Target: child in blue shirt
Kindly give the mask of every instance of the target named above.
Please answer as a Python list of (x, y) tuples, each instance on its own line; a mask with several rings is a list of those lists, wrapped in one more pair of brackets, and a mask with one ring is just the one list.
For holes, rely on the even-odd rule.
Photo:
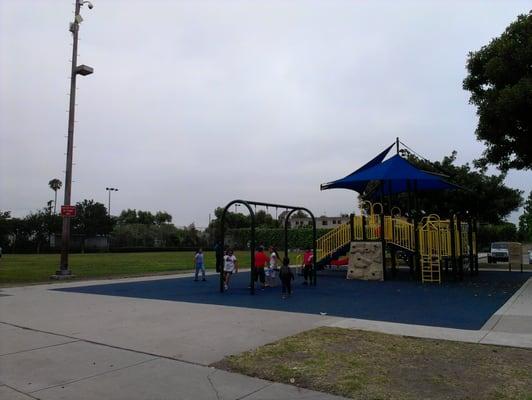
[(205, 275), (204, 256), (204, 255), (201, 248), (195, 253), (194, 259), (195, 269), (195, 277), (194, 281), (198, 281), (198, 276), (200, 269), (202, 273), (202, 281), (206, 281)]

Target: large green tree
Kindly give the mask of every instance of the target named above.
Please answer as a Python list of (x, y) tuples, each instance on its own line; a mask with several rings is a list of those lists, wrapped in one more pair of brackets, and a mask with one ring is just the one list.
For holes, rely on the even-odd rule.
[(113, 220), (109, 217), (107, 209), (102, 203), (96, 202), (93, 200), (84, 200), (76, 204), (77, 213), (76, 217), (72, 219), (73, 231), (79, 234), (89, 235), (108, 234), (113, 228)]
[(503, 170), (513, 169), (532, 169), (532, 11), (527, 14), (518, 16), (517, 20), (508, 26), (504, 33), (479, 50), (468, 54), (467, 66), (468, 74), (463, 83), (463, 87), (471, 93), (470, 102), (476, 106), (479, 118), (476, 134), (477, 138), (485, 143), (486, 147), (482, 159), (478, 160), (479, 165), (495, 164)]
[(531, 191), (526, 201), (524, 206), (524, 210), (523, 214), (519, 218), (519, 232), (520, 236), (523, 241), (532, 242), (532, 191)]

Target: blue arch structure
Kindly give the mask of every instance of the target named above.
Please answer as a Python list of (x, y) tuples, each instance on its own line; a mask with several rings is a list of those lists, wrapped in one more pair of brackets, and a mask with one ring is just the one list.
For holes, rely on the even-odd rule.
[[(313, 236), (313, 242), (312, 246), (313, 254), (313, 262), (310, 282), (314, 287), (316, 284), (316, 224), (315, 218), (312, 212), (306, 208), (298, 206), (294, 206), (272, 203), (259, 202), (237, 199), (228, 203), (223, 210), (221, 218), (221, 233), (220, 244), (223, 252), (225, 248), (225, 220), (226, 214), (231, 206), (237, 204), (244, 205), (249, 211), (251, 218), (251, 229), (250, 252), (251, 265), (250, 282), (250, 294), (255, 294), (255, 284), (254, 277), (256, 273), (255, 266), (256, 230), (256, 217), (251, 205), (257, 206), (263, 206), (277, 208), (283, 208), (290, 211), (286, 216), (284, 222), (284, 255), (288, 258), (288, 224), (290, 216), (297, 211), (302, 211), (308, 213), (312, 220)], [(224, 287), (223, 266), (220, 270), (220, 292), (224, 292)]]

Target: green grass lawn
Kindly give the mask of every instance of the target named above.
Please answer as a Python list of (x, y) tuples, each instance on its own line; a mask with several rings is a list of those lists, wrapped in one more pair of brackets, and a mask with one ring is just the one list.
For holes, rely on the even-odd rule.
[[(145, 253), (105, 253), (71, 254), (69, 258), (70, 268), (75, 275), (75, 279), (136, 276), (185, 272), (193, 271), (193, 252), (147, 252)], [(4, 254), (0, 260), (0, 285), (8, 285), (49, 282), (50, 278), (58, 268), (60, 255), (56, 254), (45, 254), (41, 255), (31, 254)], [(249, 267), (250, 261), (249, 252), (240, 251), (236, 253), (240, 266), (244, 268)], [(215, 269), (215, 253), (211, 252), (204, 252), (207, 269)]]
[(227, 370), (274, 381), (357, 399), (483, 399), (517, 399), (532, 400), (532, 350), (498, 346), (416, 338), (345, 329), (324, 327), (308, 331), (259, 348), (255, 350), (228, 357), (212, 366)]

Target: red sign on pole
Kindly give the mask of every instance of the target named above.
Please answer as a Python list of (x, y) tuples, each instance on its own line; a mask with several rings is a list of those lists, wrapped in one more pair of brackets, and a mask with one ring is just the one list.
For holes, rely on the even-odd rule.
[(76, 207), (74, 206), (68, 205), (65, 205), (61, 206), (61, 215), (64, 217), (76, 217)]

